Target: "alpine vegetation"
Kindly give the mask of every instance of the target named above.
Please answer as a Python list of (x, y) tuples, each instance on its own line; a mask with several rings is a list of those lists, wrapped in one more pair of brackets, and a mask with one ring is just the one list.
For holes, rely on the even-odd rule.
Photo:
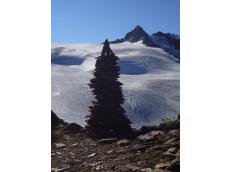
[(94, 138), (98, 138), (117, 137), (117, 138), (124, 137), (128, 137), (131, 132), (131, 125), (130, 127), (131, 122), (125, 113), (125, 111), (121, 105), (124, 101), (121, 87), (122, 83), (118, 81), (120, 68), (117, 63), (118, 58), (113, 52), (110, 47), (107, 39), (106, 38), (101, 55), (101, 56), (97, 57), (95, 68), (94, 73), (93, 71), (94, 78), (90, 80), (90, 84), (89, 85), (96, 100), (92, 102), (94, 104), (91, 106), (89, 106), (90, 115), (88, 115), (86, 121), (87, 125), (86, 128), (90, 136)]

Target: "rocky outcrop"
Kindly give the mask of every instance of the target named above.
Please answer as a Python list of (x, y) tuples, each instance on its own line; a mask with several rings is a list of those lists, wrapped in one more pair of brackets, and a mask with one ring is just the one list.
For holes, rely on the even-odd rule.
[(61, 119), (58, 118), (56, 114), (52, 111), (51, 112), (51, 129), (54, 130), (61, 124), (64, 123)]
[(68, 124), (65, 128), (64, 126), (63, 132), (64, 130), (64, 134), (73, 134), (83, 131), (83, 127), (82, 127), (79, 125), (75, 123), (72, 123)]

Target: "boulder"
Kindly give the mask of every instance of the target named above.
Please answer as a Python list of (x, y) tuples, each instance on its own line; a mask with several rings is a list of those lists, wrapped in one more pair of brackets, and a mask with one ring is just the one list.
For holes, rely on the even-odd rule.
[(165, 152), (164, 153), (164, 154), (169, 155), (174, 155), (174, 157), (177, 151), (177, 148), (173, 147), (171, 148), (170, 148)]
[(126, 170), (134, 172), (139, 170), (140, 168), (140, 167), (133, 165), (130, 164), (126, 165)]
[(130, 144), (131, 144), (130, 140), (126, 139), (121, 139), (123, 140), (119, 140), (117, 141), (117, 145), (122, 146), (126, 146)]
[(138, 136), (137, 139), (141, 141), (149, 141), (155, 139), (155, 137), (165, 134), (164, 133), (163, 131), (156, 130), (158, 131), (152, 131), (146, 134)]

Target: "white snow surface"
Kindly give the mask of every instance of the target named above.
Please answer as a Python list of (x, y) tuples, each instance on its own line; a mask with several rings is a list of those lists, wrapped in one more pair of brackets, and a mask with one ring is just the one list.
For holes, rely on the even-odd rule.
[[(146, 125), (152, 125), (160, 123), (163, 118), (176, 116), (180, 113), (179, 103), (180, 99), (179, 72), (179, 64), (171, 60), (171, 55), (159, 48), (155, 48), (147, 47), (140, 42), (135, 43), (125, 42), (118, 44), (110, 44), (111, 48), (120, 59), (118, 62), (121, 69), (121, 73), (119, 81), (123, 83), (122, 88), (125, 100), (124, 107), (128, 116), (133, 123), (132, 126), (136, 128)], [(93, 77), (92, 73), (95, 68), (96, 57), (100, 56), (103, 44), (94, 45), (88, 44), (78, 44), (76, 45), (52, 45), (52, 52), (52, 110), (61, 118), (68, 122), (74, 122), (83, 126), (85, 126), (85, 117), (88, 113), (88, 107), (94, 99), (88, 84)]]

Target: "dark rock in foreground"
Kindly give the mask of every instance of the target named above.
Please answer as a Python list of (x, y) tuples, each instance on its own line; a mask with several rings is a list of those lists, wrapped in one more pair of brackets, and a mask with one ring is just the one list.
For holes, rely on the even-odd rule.
[[(67, 124), (62, 127), (58, 127), (55, 131), (57, 138), (52, 144), (52, 171), (83, 172), (97, 171), (110, 172), (117, 171), (128, 172), (132, 171), (141, 172), (180, 172), (180, 147), (179, 149), (180, 141), (179, 134), (180, 130), (179, 125), (179, 121), (178, 119), (174, 121), (168, 121), (158, 126), (143, 128), (143, 130), (137, 131), (137, 138), (128, 140), (126, 139), (122, 139), (108, 138), (100, 140), (91, 140), (81, 128), (78, 133), (78, 125), (71, 124), (68, 128), (68, 133), (64, 132), (64, 128), (68, 126)], [(74, 132), (70, 131), (74, 127)]]

